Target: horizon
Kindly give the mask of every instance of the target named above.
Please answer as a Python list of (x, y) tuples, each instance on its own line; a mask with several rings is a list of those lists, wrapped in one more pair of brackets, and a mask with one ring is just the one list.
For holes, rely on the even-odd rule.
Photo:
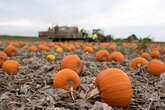
[(163, 4), (165, 4), (165, 1), (161, 0), (122, 0), (124, 1), (118, 0), (115, 1), (111, 0), (86, 0), (82, 1), (72, 0), (68, 1), (64, 0), (53, 0), (55, 1), (49, 0), (45, 1), (41, 0), (31, 0), (27, 1), (23, 0), (6, 0), (4, 1), (0, 1), (0, 11), (1, 15), (0, 20), (0, 34), (7, 35), (13, 35), (34, 36), (38, 36), (38, 31), (46, 31), (49, 26), (57, 24), (62, 25), (77, 26), (81, 28), (85, 28), (89, 30), (97, 28), (103, 29), (105, 34), (110, 34), (114, 36), (114, 38), (125, 38), (132, 34), (136, 34), (138, 38), (141, 37), (151, 36), (155, 41), (165, 41), (165, 30), (164, 32), (165, 26), (165, 13), (164, 15), (165, 8)]

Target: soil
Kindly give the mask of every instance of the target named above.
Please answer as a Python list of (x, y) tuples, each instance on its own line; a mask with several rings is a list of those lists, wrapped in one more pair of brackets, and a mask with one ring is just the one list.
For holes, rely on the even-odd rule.
[[(146, 72), (133, 72), (130, 70), (129, 63), (130, 59), (135, 55), (127, 55), (127, 58), (125, 62), (121, 64), (113, 62), (97, 62), (95, 59), (95, 55), (88, 54), (84, 54), (81, 50), (77, 50), (76, 52), (72, 53), (65, 53), (56, 55), (57, 59), (55, 62), (49, 63), (45, 58), (46, 54), (38, 54), (34, 55), (25, 53), (19, 56), (13, 57), (10, 59), (16, 59), (20, 64), (20, 70), (18, 76), (10, 76), (6, 74), (0, 69), (0, 110), (112, 110), (155, 110), (165, 110), (165, 73), (158, 77), (151, 75)], [(95, 97), (91, 99), (87, 100), (84, 99), (85, 94), (91, 88), (97, 74), (104, 69), (112, 67), (116, 67), (121, 69), (126, 72), (129, 76), (132, 82), (133, 94), (132, 102), (129, 108), (123, 108), (111, 107), (106, 104), (101, 102), (99, 97)], [(85, 66), (82, 73), (81, 78), (81, 86), (79, 90), (75, 94), (76, 100), (73, 102), (68, 92), (64, 90), (60, 89), (56, 89), (52, 88), (52, 80), (54, 75), (59, 71), (60, 67), (60, 61), (64, 56), (69, 54), (78, 54), (84, 62)]]

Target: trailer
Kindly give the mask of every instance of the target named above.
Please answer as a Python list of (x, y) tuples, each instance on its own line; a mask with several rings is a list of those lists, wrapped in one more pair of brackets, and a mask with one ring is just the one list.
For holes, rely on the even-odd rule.
[(71, 27), (67, 26), (53, 26), (55, 27), (50, 27), (49, 26), (48, 31), (45, 31), (39, 32), (39, 38), (43, 39), (46, 38), (52, 39), (54, 41), (58, 41), (73, 40), (85, 40), (82, 35), (83, 34), (79, 31), (78, 27), (72, 26)]
[[(79, 28), (75, 26), (60, 26), (56, 25), (56, 26), (49, 27), (47, 31), (43, 31), (39, 32), (39, 38), (42, 39), (51, 39), (53, 41), (62, 41), (77, 40), (88, 41), (89, 37), (88, 39), (88, 34), (90, 33), (82, 31), (84, 29), (79, 30)], [(94, 29), (93, 28), (92, 33), (97, 34), (98, 37), (96, 41), (102, 41), (100, 42), (104, 41), (102, 42), (106, 41), (110, 41), (109, 39), (113, 36), (105, 36), (103, 30), (99, 29)]]

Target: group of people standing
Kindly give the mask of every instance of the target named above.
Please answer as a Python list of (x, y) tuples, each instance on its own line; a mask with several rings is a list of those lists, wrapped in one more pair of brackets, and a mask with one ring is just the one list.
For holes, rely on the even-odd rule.
[(95, 41), (97, 41), (98, 35), (95, 33), (93, 33), (89, 34), (85, 29), (81, 29), (81, 31), (80, 31), (83, 37), (84, 38), (88, 41), (90, 42)]

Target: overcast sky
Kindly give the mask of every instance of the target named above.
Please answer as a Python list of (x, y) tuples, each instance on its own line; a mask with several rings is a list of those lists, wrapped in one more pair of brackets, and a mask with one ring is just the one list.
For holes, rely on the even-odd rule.
[(83, 27), (89, 29), (96, 28), (100, 28), (104, 30), (106, 34), (112, 34), (116, 38), (124, 38), (131, 34), (136, 34), (140, 37), (144, 37), (149, 35), (158, 41), (165, 40), (165, 0), (0, 0), (0, 34), (16, 34), (34, 36), (38, 36), (38, 31), (47, 30), (48, 26), (55, 24), (64, 25), (73, 25)]

